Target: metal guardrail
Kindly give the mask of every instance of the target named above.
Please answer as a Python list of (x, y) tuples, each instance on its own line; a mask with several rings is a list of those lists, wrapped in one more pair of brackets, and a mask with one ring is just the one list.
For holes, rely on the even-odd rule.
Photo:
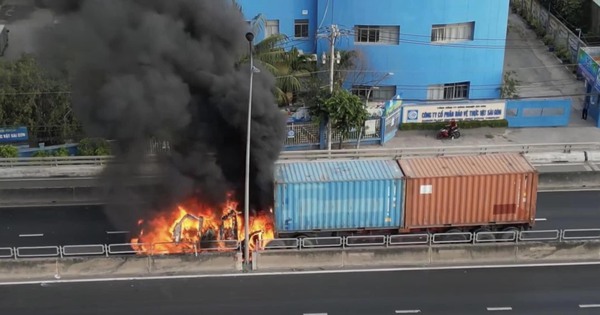
[(296, 250), (320, 248), (338, 248), (342, 249), (356, 247), (391, 247), (414, 246), (441, 246), (453, 244), (466, 244), (499, 243), (515, 242), (519, 243), (528, 242), (563, 241), (587, 241), (600, 240), (600, 229), (566, 229), (562, 230), (548, 230), (514, 231), (483, 232), (472, 233), (468, 232), (454, 233), (414, 234), (359, 236), (333, 237), (318, 237), (297, 239), (263, 239), (259, 251), (289, 249)]
[[(314, 249), (323, 248), (337, 248), (342, 249), (368, 247), (386, 247), (401, 248), (405, 246), (445, 246), (455, 244), (473, 244), (517, 242), (515, 243), (557, 241), (563, 242), (576, 241), (600, 241), (600, 228), (589, 229), (538, 230), (528, 231), (485, 232), (471, 233), (467, 232), (453, 233), (382, 235), (352, 236), (340, 237), (321, 237), (262, 239), (257, 244), (257, 251)], [(176, 243), (134, 244), (130, 243), (51, 246), (23, 247), (0, 247), (0, 259), (19, 259), (51, 257), (100, 256), (117, 256), (139, 254), (131, 245), (143, 246), (149, 249), (144, 255), (163, 255), (173, 251), (164, 250), (166, 246), (176, 246), (181, 249), (177, 254), (190, 254), (199, 255), (203, 252), (226, 251), (240, 251), (242, 242), (236, 241), (215, 241), (215, 246), (208, 246), (204, 241), (202, 249), (191, 243)]]
[(393, 158), (427, 156), (461, 155), (500, 153), (551, 153), (555, 152), (568, 153), (573, 151), (600, 150), (600, 143), (596, 142), (583, 142), (579, 143), (514, 144), (498, 145), (466, 146), (450, 146), (411, 148), (390, 148), (354, 149), (336, 150), (328, 151), (322, 150), (300, 151), (286, 151), (281, 153), (279, 159), (280, 162), (299, 160), (331, 159), (381, 158), (386, 157)]
[(70, 245), (62, 246), (62, 256), (78, 256), (99, 255), (105, 255), (106, 251), (106, 245), (102, 244), (95, 244), (91, 245)]
[[(460, 155), (499, 153), (546, 153), (557, 152), (568, 153), (572, 151), (600, 150), (600, 142), (583, 142), (578, 143), (515, 144), (474, 146), (447, 146), (412, 148), (377, 148), (333, 150), (285, 151), (281, 153), (278, 162), (286, 162), (298, 160), (376, 158), (393, 158), (427, 156)], [(22, 167), (45, 166), (103, 166), (113, 161), (113, 156), (70, 156), (68, 157), (42, 157), (0, 158), (0, 167)]]

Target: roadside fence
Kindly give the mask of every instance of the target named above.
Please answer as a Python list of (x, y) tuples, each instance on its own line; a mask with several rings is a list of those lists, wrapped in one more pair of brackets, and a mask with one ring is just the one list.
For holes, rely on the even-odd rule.
[[(349, 249), (353, 248), (380, 247), (401, 248), (405, 246), (412, 246), (437, 247), (452, 244), (470, 244), (514, 242), (518, 243), (533, 242), (545, 242), (594, 241), (600, 241), (600, 228), (592, 229), (535, 230), (523, 231), (510, 231), (488, 232), (484, 231), (475, 233), (466, 232), (454, 233), (383, 235), (349, 236), (341, 237), (313, 237), (264, 239), (257, 241), (256, 251), (295, 250), (329, 248)], [(135, 255), (156, 256), (174, 254), (196, 256), (212, 252), (242, 251), (242, 242), (234, 240), (202, 242), (200, 247), (193, 243), (166, 243), (144, 244), (123, 243), (119, 244), (93, 244), (50, 246), (12, 247), (0, 247), (0, 259), (13, 259), (18, 260), (32, 258), (102, 256), (112, 256)], [(135, 250), (142, 247), (143, 251)]]
[[(287, 162), (301, 160), (336, 159), (352, 159), (385, 158), (396, 159), (406, 157), (483, 154), (500, 153), (568, 153), (575, 151), (600, 150), (600, 142), (584, 142), (578, 143), (514, 144), (486, 146), (447, 146), (420, 148), (379, 148), (330, 150), (288, 151), (281, 152), (278, 162)], [(100, 167), (112, 162), (115, 157), (109, 156), (70, 156), (66, 157), (34, 157), (0, 158), (0, 168), (13, 167), (48, 167), (71, 166), (95, 166)], [(152, 154), (147, 162), (153, 162)]]

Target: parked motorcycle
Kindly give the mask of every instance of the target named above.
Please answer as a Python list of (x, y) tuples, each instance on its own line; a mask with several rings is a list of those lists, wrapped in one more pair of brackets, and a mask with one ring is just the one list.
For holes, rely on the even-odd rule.
[(445, 128), (440, 129), (437, 134), (437, 139), (446, 139), (448, 138), (453, 139), (457, 139), (461, 137), (460, 131), (458, 127), (452, 129), (448, 127), (443, 127)]

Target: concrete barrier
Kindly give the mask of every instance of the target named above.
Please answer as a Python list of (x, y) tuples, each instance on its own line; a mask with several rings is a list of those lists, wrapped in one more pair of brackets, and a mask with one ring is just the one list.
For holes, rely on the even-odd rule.
[(569, 153), (528, 153), (523, 155), (533, 164), (541, 164), (558, 163), (560, 162), (565, 163), (575, 163), (584, 162), (587, 160), (585, 151), (573, 151)]
[(103, 190), (98, 187), (65, 187), (61, 188), (34, 188), (12, 189), (0, 189), (0, 205), (18, 205), (23, 203), (32, 204), (74, 203), (80, 203), (99, 202), (104, 200), (103, 196), (104, 194)]
[(594, 162), (600, 162), (600, 151), (596, 150), (597, 151), (586, 151), (587, 157), (587, 161)]
[(430, 263), (429, 247), (419, 246), (403, 246), (400, 251), (398, 248), (384, 248), (376, 250), (355, 249), (344, 251), (343, 262), (344, 267), (358, 267), (366, 265), (373, 266), (404, 266), (425, 265)]
[(597, 188), (600, 188), (600, 172), (596, 171), (584, 171), (582, 172), (551, 172), (539, 173), (539, 190), (568, 189)]
[(589, 242), (579, 241), (567, 241), (569, 242), (551, 243), (520, 243), (518, 246), (516, 256), (517, 261), (523, 262), (534, 261), (554, 261), (577, 260), (596, 260), (600, 259), (600, 242), (594, 241)]
[(600, 260), (600, 241), (576, 242), (515, 243), (465, 244), (439, 245), (430, 247), (426, 246), (397, 247), (393, 248), (331, 249), (280, 251), (266, 251), (254, 254), (257, 258), (253, 263), (253, 269), (262, 271), (279, 270), (354, 268), (391, 267), (402, 267), (432, 265), (438, 266), (449, 265), (531, 263), (551, 261), (577, 261)]
[(515, 262), (517, 249), (515, 245), (506, 243), (496, 244), (491, 243), (489, 244), (447, 245), (441, 245), (432, 247), (430, 253), (430, 260), (431, 264), (444, 264), (467, 263), (484, 263)]
[(276, 250), (259, 252), (253, 253), (253, 270), (259, 270), (295, 269), (341, 268), (344, 267), (344, 251), (327, 249), (316, 249), (314, 250), (301, 251), (295, 250)]
[(231, 272), (242, 271), (238, 253), (226, 252), (224, 253), (208, 253), (197, 256), (153, 256), (149, 257), (137, 256), (109, 257), (93, 257), (45, 258), (21, 260), (0, 260), (0, 281), (37, 280), (47, 280), (72, 278), (108, 277), (131, 276), (164, 275), (195, 274), (222, 272)]

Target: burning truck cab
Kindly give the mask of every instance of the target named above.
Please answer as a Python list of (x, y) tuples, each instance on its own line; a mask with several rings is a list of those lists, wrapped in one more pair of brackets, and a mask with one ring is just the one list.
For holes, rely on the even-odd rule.
[[(239, 203), (232, 201), (227, 201), (222, 207), (216, 208), (209, 207), (197, 201), (192, 201), (182, 205), (178, 205), (174, 211), (165, 211), (148, 221), (139, 220), (138, 224), (140, 228), (138, 237), (131, 239), (132, 246), (138, 254), (170, 254), (191, 253), (205, 251), (236, 250), (242, 242), (244, 222), (242, 213), (236, 210)], [(250, 226), (250, 249), (254, 248), (261, 243), (263, 238), (274, 238), (274, 228), (270, 214), (264, 213), (259, 213), (251, 217)]]

